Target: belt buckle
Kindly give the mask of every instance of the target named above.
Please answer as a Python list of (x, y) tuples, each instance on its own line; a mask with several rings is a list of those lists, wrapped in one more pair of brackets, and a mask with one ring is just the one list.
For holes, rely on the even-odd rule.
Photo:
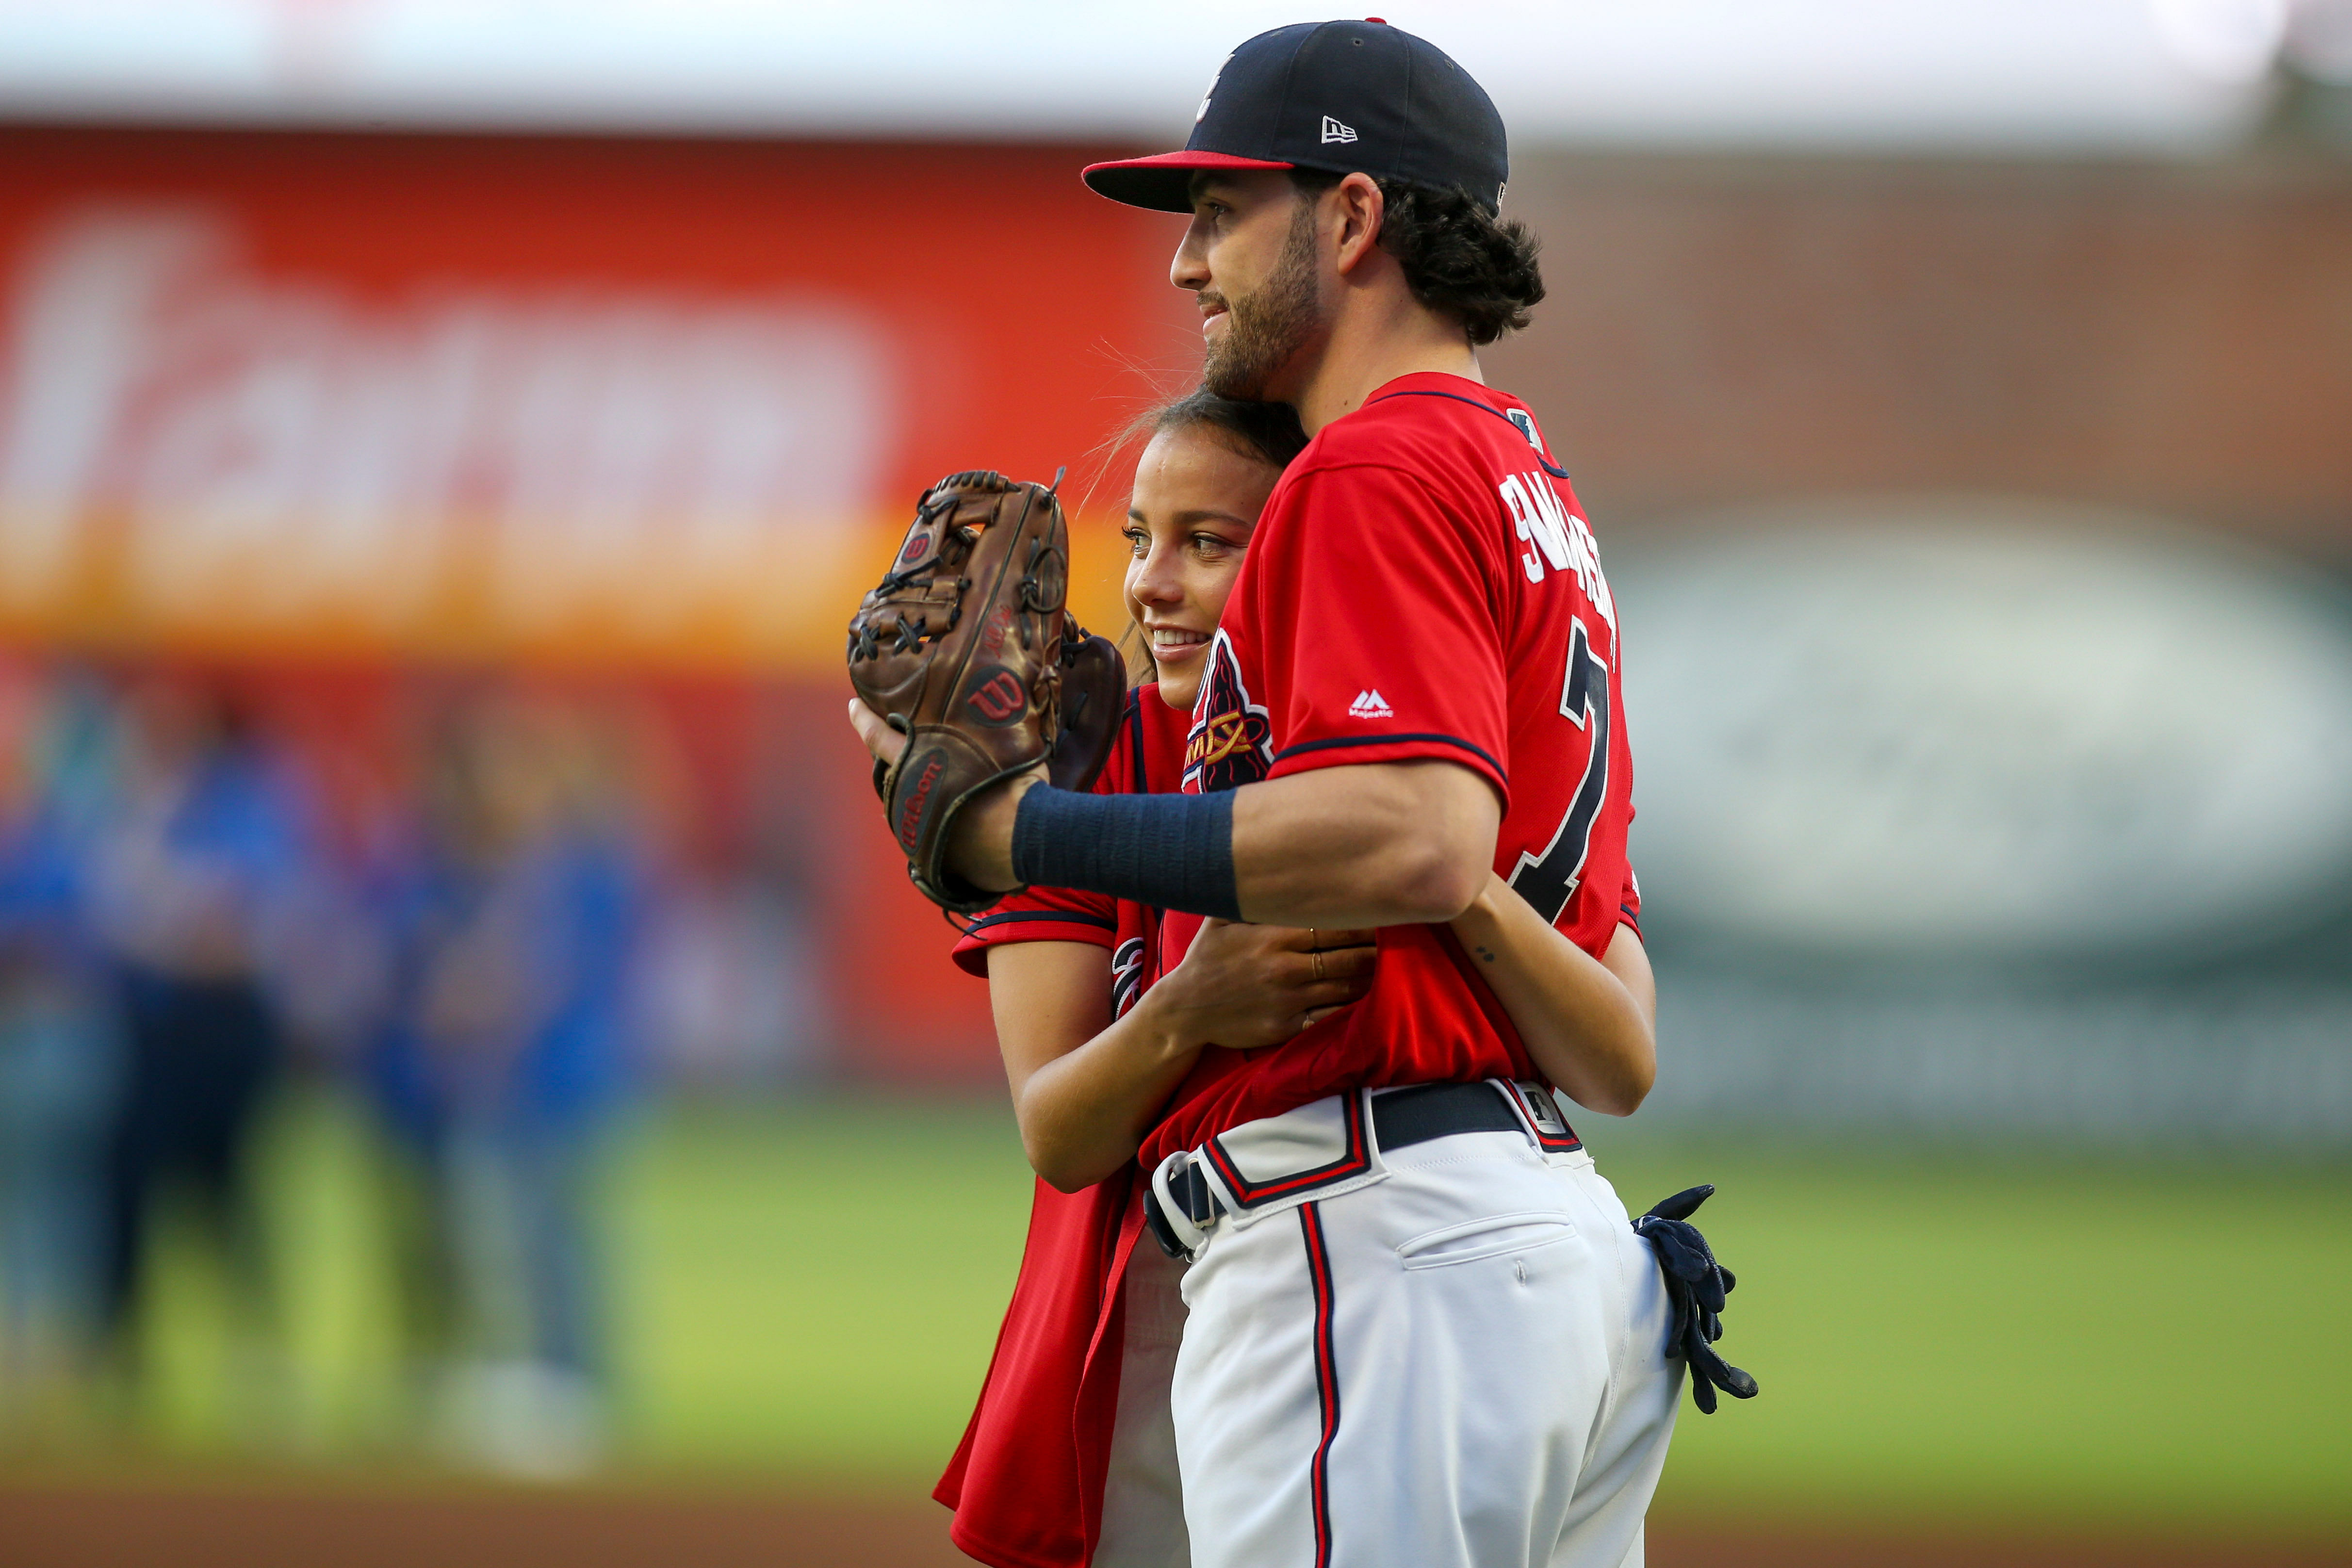
[(1547, 1156), (1574, 1153), (1584, 1148), (1555, 1095), (1538, 1083), (1491, 1080), (1506, 1089), (1506, 1098), (1517, 1100), (1527, 1119), (1527, 1126), (1541, 1152)]
[(1144, 1215), (1147, 1228), (1164, 1254), (1172, 1259), (1185, 1259), (1189, 1258), (1189, 1251), (1177, 1235), (1156, 1192), (1147, 1191), (1144, 1201)]
[(1552, 1095), (1538, 1084), (1520, 1082), (1517, 1087), (1532, 1118), (1540, 1131), (1557, 1137), (1569, 1136), (1570, 1129)]
[(1205, 1221), (1194, 1221), (1188, 1206), (1178, 1198), (1172, 1184), (1182, 1179), (1190, 1185), (1193, 1180), (1193, 1156), (1186, 1150), (1170, 1154), (1154, 1171), (1145, 1205), (1146, 1223), (1163, 1249), (1172, 1258), (1195, 1258), (1207, 1238), (1208, 1226), (1214, 1223), (1213, 1200), (1209, 1205), (1212, 1212)]

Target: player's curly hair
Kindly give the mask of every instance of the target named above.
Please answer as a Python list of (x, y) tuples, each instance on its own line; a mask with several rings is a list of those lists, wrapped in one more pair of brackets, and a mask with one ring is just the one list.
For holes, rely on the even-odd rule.
[[(1390, 178), (1376, 180), (1385, 200), (1380, 246), (1398, 260), (1410, 290), (1421, 304), (1460, 320), (1473, 345), (1483, 346), (1529, 324), (1531, 308), (1546, 296), (1538, 262), (1539, 241), (1524, 223), (1490, 214), (1473, 195), (1462, 188), (1443, 189)], [(1331, 171), (1299, 168), (1291, 171), (1292, 183), (1305, 196), (1319, 195), (1345, 176)]]

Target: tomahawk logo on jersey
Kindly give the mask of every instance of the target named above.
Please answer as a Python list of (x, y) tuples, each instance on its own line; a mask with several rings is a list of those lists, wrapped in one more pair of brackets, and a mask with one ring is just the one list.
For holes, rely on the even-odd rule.
[[(1199, 793), (1252, 781), (1260, 756), (1270, 778), (1331, 765), (1442, 760), (1474, 770), (1504, 805), (1494, 868), (1571, 941), (1597, 957), (1638, 907), (1625, 853), (1633, 772), (1621, 707), (1616, 611), (1591, 530), (1531, 412), (1513, 397), (1456, 376), (1425, 373), (1398, 379), (1318, 434), (1271, 496), (1223, 617), (1189, 737), (1184, 788)], [(1354, 1086), (1534, 1075), (1514, 1029), (1444, 927), (1387, 928), (1370, 994), (1271, 1054), (1207, 1053), (1144, 1158), (1199, 1142), (1198, 1133)], [(1180, 958), (1199, 921), (1171, 914), (1163, 929), (1163, 968)]]
[(1252, 700), (1231, 640), (1222, 629), (1213, 637), (1186, 744), (1181, 787), (1193, 794), (1217, 793), (1265, 778), (1272, 765), (1267, 710)]

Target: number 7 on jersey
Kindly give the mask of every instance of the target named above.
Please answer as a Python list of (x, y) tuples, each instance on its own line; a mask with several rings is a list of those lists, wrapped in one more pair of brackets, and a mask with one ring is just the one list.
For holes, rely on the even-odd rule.
[(1590, 835), (1606, 793), (1610, 741), (1610, 697), (1608, 667), (1592, 653), (1586, 626), (1580, 617), (1574, 619), (1559, 712), (1589, 736), (1588, 756), (1580, 786), (1553, 837), (1539, 856), (1522, 852), (1507, 881), (1549, 923), (1556, 923), (1578, 887), (1588, 853)]

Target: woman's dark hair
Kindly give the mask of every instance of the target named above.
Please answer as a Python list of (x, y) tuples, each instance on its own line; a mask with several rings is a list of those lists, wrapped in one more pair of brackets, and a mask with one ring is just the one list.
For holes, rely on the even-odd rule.
[[(1466, 191), (1440, 189), (1390, 178), (1376, 181), (1385, 200), (1380, 246), (1397, 260), (1413, 297), (1427, 308), (1452, 315), (1462, 322), (1473, 345), (1486, 345), (1528, 324), (1530, 309), (1546, 296), (1538, 260), (1539, 242), (1522, 222), (1492, 215)], [(1342, 174), (1300, 167), (1290, 174), (1296, 188), (1310, 198), (1338, 184)]]
[(1295, 409), (1287, 405), (1226, 398), (1202, 388), (1143, 411), (1122, 433), (1119, 445), (1202, 425), (1223, 434), (1241, 452), (1281, 470), (1306, 447), (1307, 439)]

